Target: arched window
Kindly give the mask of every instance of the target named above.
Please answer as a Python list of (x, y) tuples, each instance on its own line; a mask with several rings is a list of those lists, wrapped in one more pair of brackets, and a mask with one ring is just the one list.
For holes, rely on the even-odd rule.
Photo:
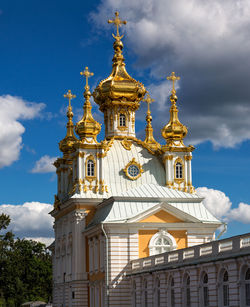
[(144, 307), (148, 307), (148, 289), (147, 280), (144, 280), (143, 285), (143, 305)]
[(191, 305), (191, 301), (190, 286), (190, 278), (188, 274), (187, 273), (184, 277), (183, 282), (183, 306), (188, 307), (192, 306)]
[(119, 119), (119, 126), (122, 127), (126, 127), (126, 116), (124, 114), (120, 114)]
[(132, 306), (134, 307), (138, 306), (135, 304), (137, 303), (136, 300), (137, 302), (136, 287), (136, 283), (134, 280), (133, 285), (132, 300)]
[(181, 162), (177, 162), (175, 166), (175, 171), (176, 177), (175, 175), (176, 179), (183, 179), (183, 166)]
[(201, 296), (200, 294), (202, 305), (202, 306), (206, 307), (209, 306), (209, 296), (208, 281), (208, 277), (207, 273), (205, 273), (200, 276), (202, 276), (201, 279), (201, 286), (200, 291), (201, 289)]
[(250, 306), (250, 268), (248, 268), (245, 273), (243, 285), (244, 285), (244, 290), (245, 294), (244, 292), (245, 304), (246, 306)]
[(95, 175), (95, 165), (93, 160), (89, 159), (87, 163), (87, 176), (90, 177), (94, 177)]
[(228, 273), (225, 269), (220, 272), (219, 281), (219, 306), (224, 306), (222, 307), (229, 306), (229, 282)]
[(175, 307), (175, 287), (174, 289), (175, 285), (174, 282), (174, 278), (171, 278), (170, 291), (170, 305), (171, 307)]
[(155, 234), (151, 239), (149, 243), (149, 252), (150, 256), (152, 255), (156, 255), (161, 253), (168, 252), (177, 248), (177, 245), (175, 240), (173, 236), (168, 233), (168, 232), (161, 230), (161, 231)]
[(155, 280), (155, 285), (154, 300), (154, 305), (155, 307), (159, 307), (161, 303), (160, 290), (160, 279), (157, 277)]

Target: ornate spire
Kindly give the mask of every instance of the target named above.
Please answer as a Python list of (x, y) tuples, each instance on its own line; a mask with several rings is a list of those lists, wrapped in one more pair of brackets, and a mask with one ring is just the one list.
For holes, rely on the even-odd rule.
[(64, 154), (68, 154), (75, 151), (74, 147), (73, 146), (74, 144), (77, 140), (76, 136), (75, 136), (73, 128), (74, 128), (74, 125), (72, 120), (73, 116), (72, 108), (71, 104), (71, 100), (75, 98), (76, 96), (71, 93), (71, 90), (67, 90), (69, 91), (65, 94), (64, 93), (64, 98), (68, 98), (69, 106), (68, 104), (67, 118), (68, 116), (67, 130), (66, 137), (62, 140), (61, 140), (59, 144), (59, 148)]
[(99, 133), (101, 129), (101, 125), (96, 121), (94, 119), (91, 112), (92, 108), (90, 101), (91, 94), (90, 89), (88, 83), (88, 78), (94, 75), (91, 71), (90, 73), (87, 66), (84, 71), (79, 73), (82, 75), (86, 78), (85, 93), (84, 91), (85, 102), (83, 107), (84, 111), (84, 113), (82, 119), (76, 124), (75, 129), (76, 133), (80, 136), (82, 142), (86, 140), (88, 143), (88, 139), (91, 138), (90, 143), (93, 139), (96, 143), (96, 137)]
[(119, 13), (116, 11), (114, 20), (108, 20), (108, 23), (113, 23), (116, 27), (116, 34), (112, 34), (115, 39), (113, 46), (114, 50), (113, 65), (112, 71), (109, 77), (100, 82), (98, 86), (95, 90), (93, 95), (96, 103), (100, 105), (100, 110), (104, 111), (108, 108), (113, 107), (113, 100), (116, 106), (128, 106), (132, 109), (136, 110), (139, 108), (139, 104), (140, 100), (144, 97), (146, 91), (143, 85), (139, 82), (132, 78), (127, 72), (125, 66), (123, 54), (122, 55), (123, 44), (121, 40), (123, 36), (119, 32), (119, 27), (124, 24), (125, 25), (127, 21), (122, 21), (119, 17)]
[(160, 148), (161, 147), (159, 143), (155, 140), (153, 134), (153, 130), (151, 122), (152, 122), (152, 118), (150, 108), (150, 103), (154, 102), (155, 100), (151, 98), (149, 94), (146, 95), (148, 96), (144, 99), (142, 100), (146, 102), (148, 107), (147, 111), (146, 122), (147, 120), (147, 125), (145, 130), (146, 134), (146, 137), (144, 142), (149, 146), (152, 148), (150, 149), (156, 150)]
[(171, 93), (170, 99), (171, 103), (170, 112), (170, 119), (168, 123), (162, 130), (162, 136), (166, 139), (167, 143), (167, 146), (182, 146), (183, 144), (183, 140), (187, 134), (188, 131), (186, 127), (179, 121), (178, 114), (178, 110), (176, 105), (177, 99), (175, 87), (175, 81), (180, 80), (180, 77), (175, 76), (175, 72), (172, 72), (170, 76), (167, 77), (167, 80), (171, 80), (173, 83), (173, 87)]

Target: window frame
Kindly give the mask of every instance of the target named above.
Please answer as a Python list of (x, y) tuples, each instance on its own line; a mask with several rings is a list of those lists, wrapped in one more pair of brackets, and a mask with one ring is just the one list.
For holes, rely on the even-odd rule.
[[(96, 166), (96, 160), (94, 156), (93, 155), (89, 155), (86, 159), (85, 164), (85, 178), (89, 181), (91, 182), (96, 179), (96, 171), (97, 173)], [(93, 162), (93, 173), (89, 174), (88, 171), (89, 161)]]
[[(185, 176), (185, 172), (184, 163), (183, 161), (180, 157), (176, 159), (174, 165), (174, 178), (175, 182), (180, 183), (182, 183), (184, 180)], [(177, 165), (180, 165), (181, 167), (179, 171), (181, 171), (182, 177), (177, 176)]]
[[(176, 241), (173, 236), (166, 231), (165, 230), (161, 230), (151, 237), (148, 248), (149, 248), (149, 256), (156, 255), (163, 253), (172, 251), (177, 249), (177, 245)], [(157, 245), (155, 244), (160, 238), (164, 239), (164, 238), (168, 240), (170, 248), (169, 251), (165, 251), (160, 253), (156, 253), (156, 251)], [(164, 245), (163, 245), (160, 247), (164, 247)], [(159, 249), (159, 244), (158, 247)], [(165, 246), (167, 246), (166, 244)]]

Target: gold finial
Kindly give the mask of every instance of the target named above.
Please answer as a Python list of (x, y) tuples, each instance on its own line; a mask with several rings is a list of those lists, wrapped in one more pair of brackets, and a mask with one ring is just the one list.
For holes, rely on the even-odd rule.
[(86, 77), (86, 82), (85, 89), (89, 88), (88, 83), (88, 78), (94, 75), (94, 73), (90, 72), (88, 69), (88, 67), (85, 67), (85, 70), (79, 73), (82, 75)]
[(72, 94), (70, 89), (69, 91), (68, 89), (68, 92), (62, 96), (64, 96), (64, 98), (68, 98), (69, 102), (69, 107), (71, 107), (71, 100), (77, 97), (75, 96), (77, 95)]
[(120, 36), (119, 32), (119, 28), (122, 24), (126, 25), (127, 21), (122, 21), (119, 17), (119, 13), (117, 10), (115, 13), (115, 18), (112, 20), (108, 20), (108, 23), (113, 23), (116, 27), (117, 32), (116, 35), (112, 34), (115, 39), (124, 37), (122, 36), (124, 35)]
[(156, 100), (152, 99), (150, 95), (148, 93), (146, 97), (146, 98), (143, 99), (143, 101), (147, 103), (148, 108), (147, 113), (150, 114), (151, 113), (150, 108), (150, 104)]
[(60, 141), (59, 145), (59, 149), (63, 152), (65, 157), (66, 157), (71, 153), (75, 151), (74, 146), (74, 144), (77, 140), (76, 136), (74, 134), (74, 129), (73, 131), (74, 125), (72, 120), (73, 116), (73, 115), (71, 103), (71, 100), (77, 96), (71, 93), (71, 90), (68, 90), (68, 92), (62, 96), (64, 96), (64, 98), (68, 98), (69, 102), (67, 113), (68, 120), (67, 127), (66, 125), (67, 129), (66, 137), (62, 140)]
[(174, 93), (176, 93), (175, 88), (175, 81), (180, 80), (180, 77), (177, 77), (175, 74), (175, 72), (172, 72), (170, 76), (167, 77), (167, 80), (169, 80), (173, 81), (173, 86), (172, 93), (176, 94)]

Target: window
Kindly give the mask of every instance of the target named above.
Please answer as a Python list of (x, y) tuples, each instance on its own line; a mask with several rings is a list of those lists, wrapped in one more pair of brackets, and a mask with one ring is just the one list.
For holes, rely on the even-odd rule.
[(248, 268), (245, 275), (245, 298), (246, 306), (250, 306), (250, 268)]
[(220, 279), (219, 294), (219, 300), (220, 306), (229, 306), (229, 283), (228, 272), (225, 270), (223, 270), (220, 275)]
[(155, 281), (155, 290), (154, 297), (155, 295), (154, 301), (154, 305), (155, 307), (159, 307), (161, 302), (160, 291), (160, 282), (159, 278), (156, 278)]
[(119, 126), (122, 127), (126, 127), (126, 116), (124, 114), (120, 114), (119, 119)]
[(175, 295), (174, 282), (174, 278), (172, 278), (171, 281), (170, 296), (170, 305), (171, 307), (175, 307)]
[(136, 295), (136, 283), (134, 280), (133, 285), (132, 300), (133, 301), (132, 306), (135, 307), (136, 307), (137, 296)]
[(188, 274), (187, 273), (184, 277), (183, 282), (183, 301), (184, 305), (182, 306), (189, 307), (191, 306), (191, 302), (190, 287), (190, 278)]
[(95, 165), (93, 160), (89, 159), (87, 163), (87, 176), (90, 177), (94, 177), (95, 175)]
[(150, 256), (153, 255), (162, 254), (160, 253), (168, 252), (177, 248), (176, 242), (175, 240), (167, 231), (161, 230), (152, 237), (149, 244), (149, 252)]
[(144, 280), (143, 285), (143, 305), (144, 307), (148, 307), (148, 291), (147, 284), (147, 280)]
[(205, 273), (202, 275), (201, 282), (201, 298), (202, 306), (206, 307), (209, 306), (209, 298), (208, 281), (208, 277), (207, 273)]
[(175, 166), (176, 170), (176, 179), (182, 179), (183, 177), (183, 168), (182, 163), (178, 162), (176, 164), (176, 168)]

